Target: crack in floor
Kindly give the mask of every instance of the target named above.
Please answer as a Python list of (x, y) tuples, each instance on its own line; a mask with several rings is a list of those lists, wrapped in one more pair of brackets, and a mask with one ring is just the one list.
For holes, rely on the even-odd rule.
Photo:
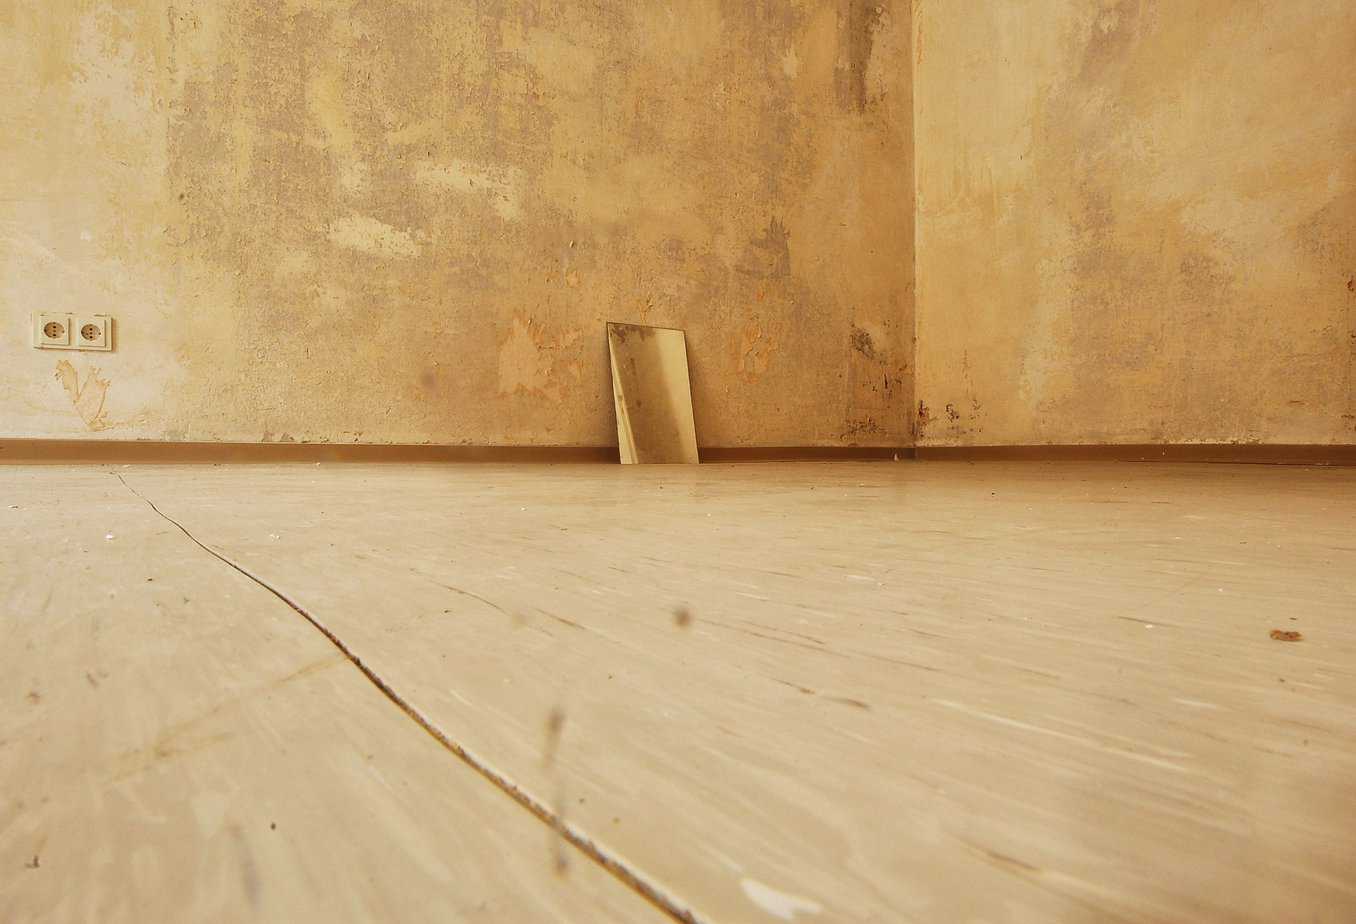
[(555, 832), (563, 839), (600, 866), (643, 899), (674, 920), (686, 924), (704, 924), (701, 919), (655, 884), (597, 843), (541, 801), (453, 739), (370, 667), (336, 634), (300, 604), (241, 565), (201, 541), (181, 523), (161, 510), (154, 502), (131, 486), (120, 473), (111, 472), (125, 488), (204, 551), (262, 588), (301, 616), (319, 632), (389, 700), (444, 748)]

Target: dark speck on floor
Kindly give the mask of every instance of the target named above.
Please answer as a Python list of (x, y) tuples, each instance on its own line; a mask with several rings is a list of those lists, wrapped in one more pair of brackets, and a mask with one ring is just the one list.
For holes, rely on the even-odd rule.
[(858, 699), (846, 697), (838, 697), (828, 697), (831, 701), (850, 706), (860, 709), (870, 711), (871, 707), (869, 703), (863, 701)]
[(548, 767), (553, 764), (561, 735), (566, 721), (566, 715), (563, 709), (556, 707), (548, 715), (546, 725), (546, 739), (543, 751), (543, 763)]

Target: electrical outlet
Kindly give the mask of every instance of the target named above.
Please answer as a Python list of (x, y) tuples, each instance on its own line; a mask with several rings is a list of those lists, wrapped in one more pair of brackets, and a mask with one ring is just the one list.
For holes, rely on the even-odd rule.
[(74, 319), (71, 333), (74, 349), (108, 351), (112, 349), (112, 318), (105, 315), (76, 315)]
[(33, 347), (41, 349), (70, 349), (72, 341), (71, 320), (70, 314), (49, 312), (34, 312), (33, 317)]
[(33, 317), (33, 347), (41, 349), (106, 351), (112, 351), (113, 329), (113, 319), (106, 315), (97, 314), (83, 315), (49, 312), (34, 312)]

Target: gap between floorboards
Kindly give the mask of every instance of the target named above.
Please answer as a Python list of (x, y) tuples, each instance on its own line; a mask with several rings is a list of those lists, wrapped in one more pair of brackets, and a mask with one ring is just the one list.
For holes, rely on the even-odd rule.
[(120, 473), (111, 472), (128, 491), (150, 507), (153, 512), (176, 528), (202, 550), (264, 589), (303, 618), (320, 633), (391, 702), (444, 748), (551, 829), (564, 840), (607, 871), (631, 890), (674, 920), (687, 924), (707, 924), (694, 912), (559, 815), (546, 804), (452, 738), (373, 670), (340, 638), (311, 612), (263, 579), (199, 539), (181, 523), (161, 510), (153, 501), (129, 484)]

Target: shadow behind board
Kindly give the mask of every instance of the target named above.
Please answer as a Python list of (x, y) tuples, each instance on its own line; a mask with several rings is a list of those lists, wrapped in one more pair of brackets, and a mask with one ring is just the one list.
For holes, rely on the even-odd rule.
[(625, 464), (644, 463), (698, 463), (698, 458), (684, 331), (609, 322), (607, 326), (621, 462)]

